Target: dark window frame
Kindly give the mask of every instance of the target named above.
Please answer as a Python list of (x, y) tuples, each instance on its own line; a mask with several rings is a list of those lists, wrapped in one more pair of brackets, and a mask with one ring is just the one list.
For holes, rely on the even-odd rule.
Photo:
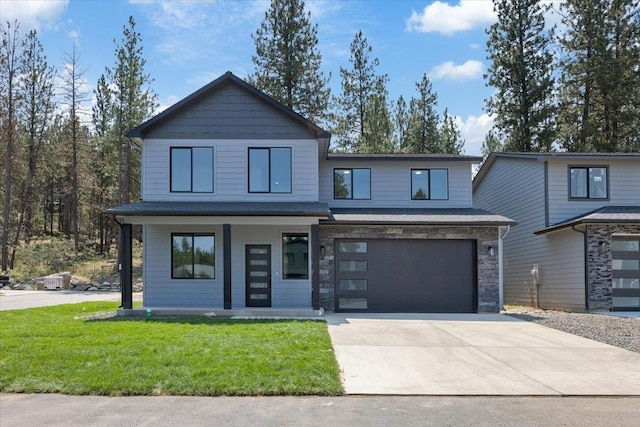
[[(214, 170), (215, 172), (215, 161), (214, 146), (169, 146), (170, 155), (169, 182), (169, 189), (170, 193), (198, 193), (207, 194), (214, 193), (215, 187)], [(193, 185), (194, 181), (193, 176), (193, 148), (210, 148), (212, 157), (211, 168), (211, 191), (193, 191)], [(190, 181), (190, 190), (173, 190), (173, 149), (178, 150), (190, 150), (191, 154)]]
[[(449, 181), (449, 168), (430, 168), (426, 169), (422, 168), (412, 168), (410, 172), (410, 197), (412, 201), (449, 201), (449, 188), (450, 190)], [(414, 198), (413, 189), (413, 177), (415, 171), (420, 171), (428, 173), (429, 186), (429, 193), (427, 198), (423, 199), (418, 198)], [(439, 198), (435, 199), (431, 197), (432, 193), (432, 187), (431, 170), (436, 170), (440, 171), (442, 170), (446, 171), (446, 198)]]
[[(605, 165), (568, 165), (567, 176), (568, 201), (610, 201), (610, 187), (609, 170), (609, 166)], [(605, 174), (606, 180), (606, 198), (597, 198), (591, 197), (589, 189), (589, 169), (600, 169), (604, 168), (606, 172)], [(586, 169), (587, 173), (587, 183), (586, 181), (587, 197), (572, 197), (571, 184), (571, 173), (572, 169)]]
[[(215, 233), (196, 233), (180, 232), (171, 233), (170, 242), (171, 240), (171, 280), (215, 280), (216, 272), (216, 266)], [(214, 248), (213, 257), (213, 262), (214, 272), (213, 277), (206, 278), (202, 277), (196, 277), (194, 274), (193, 277), (174, 277), (174, 255), (173, 246), (174, 236), (191, 236), (192, 240), (192, 259), (191, 261), (193, 269), (194, 257), (194, 248), (193, 239), (196, 237), (213, 237), (213, 250)]]
[[(371, 168), (333, 168), (333, 196), (334, 200), (372, 200), (372, 177)], [(369, 198), (354, 198), (353, 195), (355, 193), (354, 189), (353, 180), (353, 170), (369, 170)], [(347, 170), (351, 171), (350, 176), (351, 174), (351, 197), (342, 197), (340, 198), (336, 197), (335, 186), (335, 177), (336, 171), (345, 171)]]
[[(300, 280), (309, 280), (310, 276), (310, 268), (309, 263), (310, 257), (310, 238), (309, 233), (301, 232), (283, 232), (281, 235), (281, 246), (282, 280), (287, 280), (291, 281)], [(285, 276), (285, 247), (284, 240), (285, 236), (303, 236), (307, 238), (307, 252), (306, 273), (306, 277), (300, 277), (290, 278)]]
[[(293, 194), (293, 151), (291, 147), (248, 147), (247, 156), (247, 192), (253, 194)], [(286, 192), (273, 192), (271, 186), (272, 175), (271, 166), (271, 149), (288, 149), (290, 154), (289, 159), (289, 172), (290, 190)], [(251, 165), (250, 156), (251, 150), (268, 150), (268, 191), (251, 191)]]

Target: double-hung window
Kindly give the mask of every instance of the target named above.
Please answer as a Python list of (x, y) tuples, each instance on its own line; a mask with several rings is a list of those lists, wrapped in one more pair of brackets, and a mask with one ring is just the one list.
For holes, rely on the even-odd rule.
[(249, 185), (248, 191), (251, 193), (292, 193), (292, 181), (291, 148), (249, 148)]
[(362, 199), (367, 200), (371, 199), (371, 169), (334, 169), (334, 199)]
[(171, 277), (174, 279), (211, 279), (215, 278), (215, 236), (211, 234), (174, 233), (171, 235), (172, 243), (172, 272)]
[(293, 233), (287, 233), (282, 235), (282, 245), (283, 275), (283, 279), (309, 279), (309, 238), (307, 234)]
[(596, 167), (584, 166), (571, 166), (569, 169), (570, 191), (570, 199), (608, 199), (608, 186), (607, 182), (608, 168), (603, 166)]
[(213, 192), (213, 147), (172, 147), (170, 150), (170, 192), (198, 192), (202, 193)]
[(448, 169), (411, 169), (411, 200), (448, 200)]

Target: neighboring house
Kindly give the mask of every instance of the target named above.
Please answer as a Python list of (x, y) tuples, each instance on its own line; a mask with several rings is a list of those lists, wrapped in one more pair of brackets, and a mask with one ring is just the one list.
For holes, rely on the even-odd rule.
[(142, 224), (144, 244), (144, 306), (151, 308), (182, 308), (231, 309), (251, 307), (297, 308), (361, 311), (452, 312), (498, 311), (499, 307), (499, 229), (516, 223), (504, 217), (472, 208), (471, 167), (482, 159), (474, 156), (329, 154), (330, 134), (228, 72), (216, 80), (129, 132), (128, 136), (142, 151), (142, 201), (107, 210), (121, 225), (123, 308), (131, 309), (131, 224)]
[(537, 301), (540, 307), (574, 311), (589, 310), (640, 310), (640, 153), (621, 154), (535, 153), (493, 153), (484, 163), (473, 181), (474, 206), (509, 216), (519, 223), (504, 239), (504, 290), (506, 303), (532, 305)]

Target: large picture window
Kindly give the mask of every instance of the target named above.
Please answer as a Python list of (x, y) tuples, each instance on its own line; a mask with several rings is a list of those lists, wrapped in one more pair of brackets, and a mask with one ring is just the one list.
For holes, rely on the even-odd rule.
[(298, 234), (290, 233), (282, 235), (282, 243), (283, 275), (283, 279), (309, 279), (309, 238), (307, 234)]
[(170, 150), (170, 192), (213, 192), (213, 147), (172, 147)]
[(570, 193), (570, 199), (608, 199), (607, 167), (569, 167)]
[(334, 169), (334, 199), (371, 199), (371, 169)]
[(249, 148), (249, 193), (291, 193), (292, 189), (291, 167), (291, 148)]
[(215, 238), (213, 234), (203, 234), (175, 233), (171, 235), (172, 241), (172, 279), (211, 279), (215, 278)]
[(448, 200), (448, 169), (411, 169), (411, 200)]

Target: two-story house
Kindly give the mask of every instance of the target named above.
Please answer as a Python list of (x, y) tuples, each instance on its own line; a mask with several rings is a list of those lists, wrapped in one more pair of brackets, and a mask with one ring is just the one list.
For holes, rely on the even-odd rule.
[(494, 153), (488, 157), (473, 181), (474, 206), (509, 216), (519, 222), (504, 239), (504, 294), (506, 303), (532, 305), (537, 303), (540, 307), (573, 311), (592, 310), (640, 310), (640, 153)]
[(223, 310), (259, 307), (387, 312), (464, 312), (499, 310), (499, 229), (514, 224), (510, 219), (472, 208), (471, 167), (482, 159), (473, 156), (425, 155), (329, 154), (330, 134), (232, 74), (227, 73), (131, 131), (128, 136), (142, 151), (142, 201), (107, 210), (121, 226), (123, 308), (131, 310), (131, 225), (143, 225), (144, 253), (143, 257), (144, 307)]

